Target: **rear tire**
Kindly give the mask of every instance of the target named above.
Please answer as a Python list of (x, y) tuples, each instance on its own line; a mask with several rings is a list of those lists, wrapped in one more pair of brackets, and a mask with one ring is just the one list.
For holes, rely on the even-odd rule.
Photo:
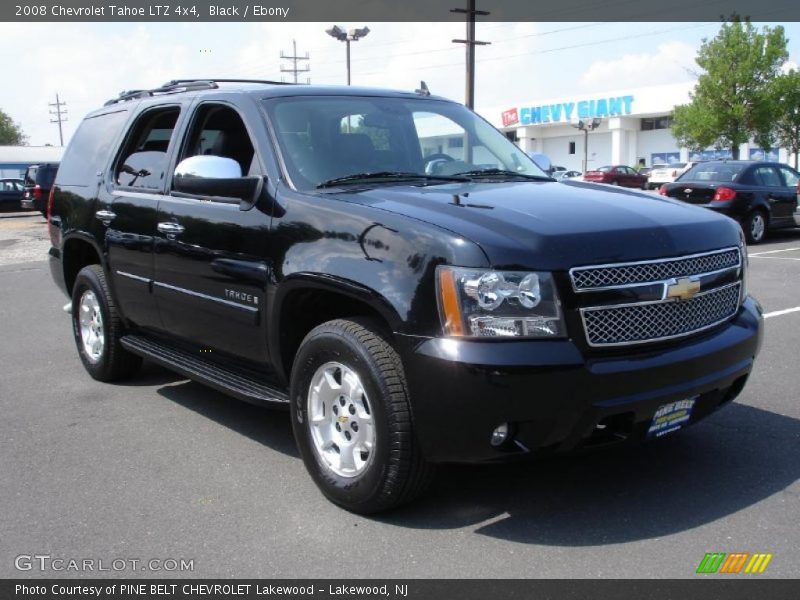
[(746, 217), (742, 223), (742, 227), (746, 240), (748, 244), (757, 244), (763, 241), (766, 235), (768, 221), (765, 212), (761, 209), (755, 209)]
[(95, 264), (83, 268), (77, 275), (72, 294), (72, 317), (73, 333), (80, 358), (87, 372), (96, 380), (106, 382), (118, 381), (129, 377), (136, 373), (142, 364), (141, 358), (126, 351), (119, 342), (125, 330), (106, 280), (105, 273), (100, 265)]
[(361, 514), (371, 514), (392, 509), (421, 495), (432, 480), (433, 468), (422, 456), (414, 431), (405, 376), (400, 358), (376, 323), (367, 319), (329, 321), (313, 329), (302, 342), (294, 362), (291, 379), (291, 420), (296, 441), (305, 465), (315, 483), (328, 499), (347, 510)]

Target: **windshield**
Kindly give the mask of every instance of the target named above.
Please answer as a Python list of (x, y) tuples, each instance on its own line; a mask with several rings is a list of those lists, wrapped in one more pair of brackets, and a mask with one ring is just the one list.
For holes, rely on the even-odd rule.
[(736, 181), (746, 165), (742, 164), (728, 163), (701, 163), (691, 168), (679, 177), (679, 181), (699, 181), (722, 182), (732, 182)]
[(316, 97), (275, 98), (265, 102), (289, 176), (296, 188), (303, 190), (314, 189), (325, 183), (360, 174), (382, 174), (380, 178), (370, 178), (371, 183), (391, 181), (393, 174), (406, 181), (417, 177), (427, 182), (439, 183), (436, 177), (444, 178), (484, 171), (498, 175), (498, 171), (521, 176), (548, 177), (535, 163), (501, 133), (461, 105), (437, 100), (376, 97)]

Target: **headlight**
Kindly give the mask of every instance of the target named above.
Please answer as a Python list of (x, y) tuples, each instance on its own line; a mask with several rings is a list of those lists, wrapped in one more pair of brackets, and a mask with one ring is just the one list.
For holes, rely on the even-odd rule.
[(565, 336), (566, 330), (552, 274), (547, 272), (533, 272), (501, 271), (439, 266), (437, 272), (438, 306), (445, 334), (450, 336), (489, 337), (556, 338)]

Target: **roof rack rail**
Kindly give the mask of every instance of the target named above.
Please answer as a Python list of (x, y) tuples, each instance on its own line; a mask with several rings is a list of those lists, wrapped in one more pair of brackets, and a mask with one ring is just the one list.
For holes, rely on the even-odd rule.
[(187, 80), (184, 82), (180, 81), (169, 82), (159, 87), (145, 90), (135, 90), (122, 92), (118, 97), (108, 101), (103, 105), (108, 106), (117, 103), (139, 98), (151, 97), (157, 94), (162, 94), (182, 92), (200, 89), (214, 89), (218, 87), (216, 83), (208, 80)]
[(177, 79), (169, 81), (157, 88), (141, 90), (133, 90), (121, 92), (119, 96), (106, 102), (104, 106), (112, 105), (117, 103), (139, 98), (151, 97), (157, 94), (173, 93), (203, 89), (215, 89), (219, 87), (217, 83), (255, 83), (275, 85), (295, 85), (290, 83), (267, 80), (245, 79), (216, 79)]
[(248, 79), (232, 78), (208, 78), (206, 79), (177, 79), (171, 81), (164, 85), (170, 85), (190, 83), (200, 81), (218, 83), (256, 83), (274, 85), (296, 85), (292, 83), (272, 80)]

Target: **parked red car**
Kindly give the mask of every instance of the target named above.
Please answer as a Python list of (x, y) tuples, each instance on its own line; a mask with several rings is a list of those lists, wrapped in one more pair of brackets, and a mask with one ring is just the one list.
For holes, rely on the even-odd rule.
[(583, 177), (584, 181), (598, 183), (603, 183), (620, 186), (634, 188), (646, 189), (648, 180), (647, 176), (638, 173), (632, 168), (621, 164), (616, 166), (604, 166), (595, 170), (587, 171)]

